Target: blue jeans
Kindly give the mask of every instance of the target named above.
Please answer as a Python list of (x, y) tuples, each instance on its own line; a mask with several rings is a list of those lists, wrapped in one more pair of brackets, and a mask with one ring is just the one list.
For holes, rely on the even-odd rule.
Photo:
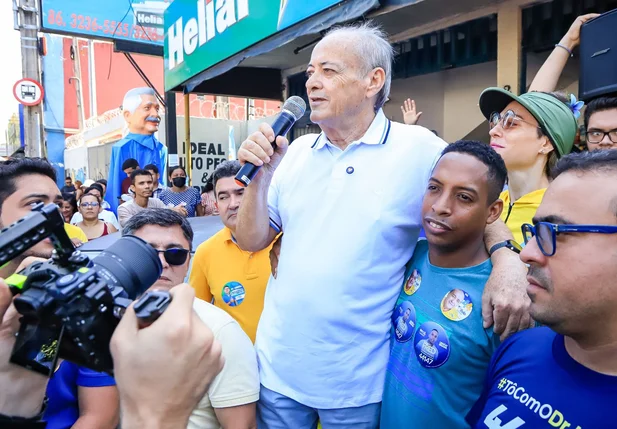
[(379, 426), (381, 403), (370, 404), (365, 406), (339, 409), (315, 409), (304, 405), (292, 399), (266, 388), (262, 384), (260, 392), (260, 399), (257, 405), (257, 415), (258, 429), (315, 429), (319, 420), (324, 429), (377, 429)]

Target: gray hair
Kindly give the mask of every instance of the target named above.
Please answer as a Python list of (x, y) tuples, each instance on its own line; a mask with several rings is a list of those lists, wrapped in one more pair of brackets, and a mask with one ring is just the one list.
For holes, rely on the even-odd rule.
[(141, 95), (147, 95), (156, 96), (155, 92), (152, 88), (148, 87), (142, 87), (136, 88), (130, 90), (125, 94), (122, 105), (122, 111), (128, 111), (133, 114), (137, 108), (141, 105), (142, 101)]
[(392, 73), (392, 65), (394, 57), (394, 51), (388, 40), (387, 34), (377, 25), (370, 21), (360, 23), (356, 23), (346, 26), (336, 27), (327, 33), (323, 40), (333, 36), (339, 36), (349, 39), (354, 38), (359, 39), (357, 43), (354, 43), (354, 47), (359, 58), (363, 63), (364, 67), (362, 71), (364, 75), (375, 68), (379, 67), (383, 69), (385, 73), (385, 80), (383, 86), (377, 95), (374, 107), (376, 111), (382, 107), (387, 100), (390, 93)]
[(148, 225), (155, 225), (167, 228), (172, 227), (176, 225), (181, 227), (184, 236), (189, 244), (189, 250), (192, 251), (192, 246), (194, 234), (191, 226), (186, 218), (171, 210), (166, 208), (151, 208), (140, 211), (129, 219), (122, 229), (122, 235), (133, 235), (142, 228)]

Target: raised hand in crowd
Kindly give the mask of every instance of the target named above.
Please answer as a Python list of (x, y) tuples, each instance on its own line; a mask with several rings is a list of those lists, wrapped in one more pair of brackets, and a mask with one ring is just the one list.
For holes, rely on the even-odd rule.
[(409, 98), (404, 101), (404, 104), (400, 107), (403, 114), (403, 120), (405, 124), (410, 125), (416, 125), (419, 119), (423, 112), (417, 112), (415, 101)]
[(583, 24), (599, 16), (599, 14), (593, 13), (577, 17), (567, 32), (556, 46), (536, 75), (529, 88), (530, 91), (552, 92), (557, 88), (557, 84), (565, 66), (573, 51), (580, 43), (580, 31)]

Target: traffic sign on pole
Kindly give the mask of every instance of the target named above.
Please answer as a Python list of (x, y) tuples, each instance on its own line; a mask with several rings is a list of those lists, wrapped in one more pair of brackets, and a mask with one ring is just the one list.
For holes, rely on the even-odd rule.
[(39, 104), (43, 101), (44, 91), (42, 85), (36, 80), (27, 78), (23, 78), (16, 82), (13, 88), (13, 93), (18, 102), (26, 106), (34, 106)]

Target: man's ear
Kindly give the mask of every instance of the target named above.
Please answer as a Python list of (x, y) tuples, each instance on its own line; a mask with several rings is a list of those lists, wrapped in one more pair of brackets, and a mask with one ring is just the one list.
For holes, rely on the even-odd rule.
[(128, 123), (130, 120), (130, 116), (131, 118), (132, 114), (130, 111), (126, 110), (123, 111), (123, 116), (126, 122)]
[(378, 94), (385, 84), (386, 78), (385, 72), (383, 68), (379, 67), (373, 69), (369, 74), (369, 78), (370, 80), (366, 95), (368, 99)]
[(136, 190), (134, 185), (132, 183), (129, 188), (129, 189), (135, 193)]
[(486, 221), (487, 225), (489, 225), (496, 221), (498, 219), (499, 219), (503, 210), (504, 204), (502, 200), (498, 199), (490, 205), (489, 209), (489, 213)]

